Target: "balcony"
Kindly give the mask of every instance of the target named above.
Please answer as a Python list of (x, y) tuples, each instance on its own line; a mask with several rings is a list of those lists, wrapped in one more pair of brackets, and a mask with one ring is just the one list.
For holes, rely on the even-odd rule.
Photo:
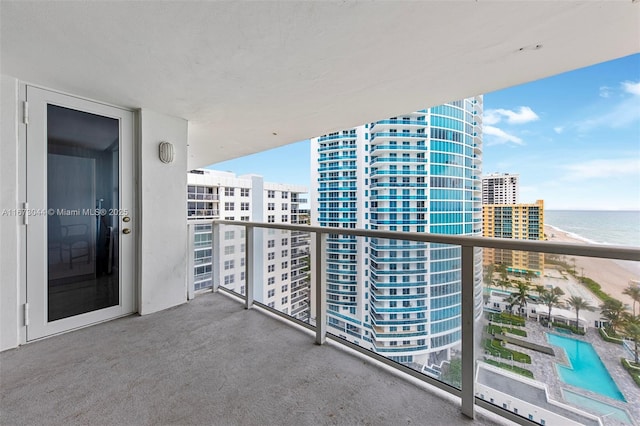
[[(487, 344), (487, 328), (495, 319), (492, 313), (507, 309), (505, 304), (496, 311), (483, 297), (495, 290), (493, 284), (477, 286), (482, 280), (482, 248), (532, 251), (538, 259), (543, 253), (640, 261), (640, 253), (637, 249), (550, 243), (539, 241), (520, 241), (426, 234), (311, 227), (303, 228), (311, 234), (310, 257), (311, 282), (309, 294), (296, 294), (292, 314), (308, 304), (310, 308), (302, 323), (291, 318), (287, 311), (269, 308), (263, 295), (250, 294), (241, 296), (247, 307), (256, 306), (315, 331), (316, 343), (337, 342), (390, 366), (398, 371), (461, 398), (462, 412), (469, 416), (478, 410), (485, 410), (521, 424), (528, 424), (529, 416), (537, 424), (608, 424), (606, 413), (594, 413), (591, 406), (578, 405), (564, 399), (564, 392), (575, 392), (575, 388), (556, 377), (549, 378), (549, 372), (556, 371), (555, 364), (564, 362), (562, 354), (555, 359), (528, 352), (520, 347), (507, 345), (504, 353), (496, 349), (480, 348)], [(392, 275), (379, 275), (381, 271), (369, 275), (376, 283), (363, 291), (354, 277), (361, 275), (358, 267), (348, 264), (348, 269), (343, 269), (328, 255), (337, 251), (328, 247), (329, 234), (332, 242), (338, 240), (354, 244), (364, 237), (370, 237), (370, 243), (385, 241), (397, 250), (424, 249), (428, 243), (438, 243), (430, 249), (455, 248), (463, 257), (456, 260), (452, 267), (459, 272), (460, 281), (451, 287), (427, 288), (426, 294), (417, 294), (417, 288), (429, 285), (424, 280), (427, 270), (399, 269)], [(603, 359), (626, 399), (612, 402), (588, 391), (587, 396), (623, 418), (632, 420), (640, 417), (640, 410), (627, 402), (640, 398), (640, 393), (619, 364), (619, 356), (625, 348), (616, 347), (614, 356), (603, 348), (595, 329), (590, 328), (586, 341), (601, 351)], [(524, 328), (533, 341), (546, 342), (548, 333), (557, 334), (556, 329), (546, 330), (539, 323), (544, 320), (543, 309), (534, 295), (530, 301), (532, 308), (525, 315), (529, 323)], [(295, 231), (301, 227), (285, 225), (215, 221), (216, 232), (223, 232), (226, 226), (247, 226), (247, 247), (266, 228)], [(402, 299), (426, 299), (426, 306), (378, 307), (387, 298), (379, 289), (396, 289), (400, 287), (409, 289), (407, 295), (393, 296)], [(369, 292), (369, 323), (359, 322), (348, 311), (361, 309), (362, 291)], [(443, 358), (440, 351), (426, 361), (414, 362), (433, 346), (441, 345), (451, 354)], [(451, 382), (446, 375), (451, 371), (448, 365), (456, 360), (461, 363), (460, 382)], [(554, 311), (554, 322), (571, 326), (571, 314), (558, 314)], [(517, 352), (525, 352), (534, 362), (529, 364), (512, 360)], [(409, 277), (408, 282), (389, 281), (398, 274)], [(514, 371), (528, 371), (535, 379), (518, 376)], [(524, 274), (524, 268), (508, 268), (511, 274)], [(448, 333), (462, 337), (452, 341), (443, 340)], [(583, 327), (594, 322), (580, 317), (579, 324)], [(248, 258), (247, 275), (257, 260)], [(363, 267), (375, 272), (374, 264)], [(386, 342), (384, 347), (378, 347), (380, 341)], [(517, 252), (511, 258), (519, 259)], [(509, 395), (519, 395), (516, 400)]]
[[(508, 345), (502, 349), (481, 350), (477, 343), (486, 339), (486, 321), (477, 308), (480, 247), (508, 250), (515, 249), (572, 256), (640, 260), (639, 249), (450, 236), (228, 221), (213, 221), (211, 241), (215, 242), (228, 226), (233, 229), (245, 228), (246, 261), (244, 269), (248, 283), (260, 282), (262, 277), (253, 277), (260, 260), (253, 248), (259, 233), (278, 230), (310, 233), (311, 287), (291, 297), (290, 314), (270, 307), (252, 284), (236, 294), (213, 277), (214, 293), (200, 293), (185, 305), (141, 317), (128, 317), (27, 345), (0, 355), (3, 369), (2, 423), (39, 423), (44, 415), (52, 423), (92, 423), (98, 418), (107, 423), (210, 423), (212, 419), (224, 424), (284, 424), (351, 423), (397, 424), (398, 416), (419, 422), (427, 416), (434, 423), (449, 424), (463, 422), (460, 412), (481, 424), (512, 421), (528, 425), (527, 413), (538, 423), (559, 424), (568, 419), (580, 424), (609, 424), (602, 417), (558, 401), (557, 388), (566, 388), (552, 372), (550, 357)], [(424, 352), (428, 345), (414, 343), (426, 334), (438, 336), (438, 318), (420, 317), (405, 319), (371, 309), (371, 325), (354, 326), (343, 322), (347, 316), (326, 310), (332, 291), (327, 291), (327, 235), (349, 242), (365, 237), (378, 241), (412, 242), (406, 246), (433, 244), (455, 247), (462, 253), (460, 275), (462, 286), (461, 319), (452, 329), (461, 330), (461, 340), (449, 346), (451, 359), (433, 358), (423, 364), (396, 360)], [(616, 346), (603, 360), (627, 400), (610, 402), (611, 409), (632, 419), (638, 418), (640, 408), (626, 402), (640, 399), (640, 393), (622, 368), (614, 363), (624, 347)], [(548, 332), (537, 322), (545, 317), (530, 308), (525, 315), (531, 323), (522, 328), (538, 338)], [(458, 382), (449, 382), (442, 375), (454, 359), (460, 360), (461, 372)], [(548, 384), (548, 388), (507, 370), (523, 366)], [(188, 402), (200, 400), (214, 394), (217, 404), (201, 404), (195, 411)], [(513, 359), (515, 352), (526, 352), (534, 362), (525, 365)], [(554, 319), (571, 325), (571, 316), (554, 311)], [(599, 337), (590, 330), (585, 341), (597, 348)], [(375, 343), (399, 338), (408, 340), (379, 348)], [(428, 289), (431, 302), (447, 294)], [(349, 309), (359, 304), (340, 298), (338, 304)], [(490, 289), (484, 313), (500, 311), (487, 309), (495, 296)], [(213, 249), (214, 264), (220, 264), (219, 251)], [(381, 299), (385, 295), (372, 286), (370, 291)], [(439, 307), (429, 304), (428, 309), (437, 312)], [(291, 284), (291, 291), (300, 291), (299, 286)], [(581, 325), (592, 323), (581, 318)], [(97, 383), (101, 393), (94, 393)]]
[[(236, 299), (220, 292), (202, 295), (187, 304), (148, 316), (124, 318), (31, 344), (2, 354), (2, 424), (213, 424), (302, 424), (397, 424), (398, 419), (418, 424), (426, 417), (438, 425), (464, 421), (457, 406), (449, 397), (421, 388), (370, 360), (366, 361), (337, 344), (315, 345), (309, 331), (301, 327), (288, 326), (262, 308), (246, 310)], [(490, 418), (478, 416), (473, 424), (485, 425), (495, 424)], [(391, 391), (380, 392), (381, 383)]]

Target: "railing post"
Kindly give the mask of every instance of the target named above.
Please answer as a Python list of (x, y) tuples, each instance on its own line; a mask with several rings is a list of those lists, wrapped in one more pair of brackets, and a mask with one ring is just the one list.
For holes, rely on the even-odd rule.
[(213, 222), (212, 225), (211, 251), (212, 255), (211, 261), (212, 263), (212, 291), (217, 292), (220, 285), (221, 275), (220, 261), (223, 253), (219, 253), (222, 248), (220, 241), (221, 241), (220, 234), (221, 230), (221, 226), (218, 222)]
[(249, 309), (252, 307), (254, 299), (254, 251), (255, 229), (253, 226), (246, 226), (245, 231), (245, 309)]
[(473, 419), (475, 415), (475, 351), (474, 326), (475, 316), (474, 307), (475, 303), (474, 272), (474, 247), (469, 245), (462, 245), (462, 307), (462, 365), (461, 390), (462, 410), (463, 415)]
[(194, 258), (195, 246), (195, 240), (194, 236), (195, 232), (195, 224), (191, 223), (187, 223), (188, 238), (187, 243), (188, 264), (187, 279), (187, 300), (193, 300), (195, 291), (194, 286), (195, 276), (194, 278), (195, 270), (194, 264), (195, 260)]
[(323, 233), (315, 232), (315, 272), (315, 297), (316, 319), (316, 334), (315, 343), (321, 345), (325, 343), (326, 339), (326, 325), (327, 319), (326, 308), (326, 285), (325, 274), (326, 264), (325, 260), (326, 252), (326, 241), (327, 235)]

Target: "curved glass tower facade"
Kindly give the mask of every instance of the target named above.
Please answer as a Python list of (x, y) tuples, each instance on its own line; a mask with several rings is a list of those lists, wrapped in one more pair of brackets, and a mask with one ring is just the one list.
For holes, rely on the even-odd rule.
[[(318, 173), (312, 179), (312, 223), (321, 226), (392, 231), (462, 235), (481, 235), (481, 131), (482, 97), (475, 97), (379, 121), (312, 140), (312, 169)], [(329, 331), (393, 359), (429, 371), (436, 371), (439, 364), (451, 356), (450, 350), (461, 343), (461, 252), (459, 247), (383, 239), (354, 239), (340, 235), (337, 228), (335, 234), (329, 234), (327, 264), (327, 298)], [(477, 314), (481, 314), (482, 256), (477, 256), (476, 285)]]

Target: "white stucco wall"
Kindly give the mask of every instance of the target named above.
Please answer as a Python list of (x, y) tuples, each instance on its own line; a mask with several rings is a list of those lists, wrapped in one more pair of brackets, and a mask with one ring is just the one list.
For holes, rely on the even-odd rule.
[[(138, 233), (138, 270), (136, 286), (138, 298), (138, 311), (143, 315), (186, 302), (187, 270), (186, 181), (187, 177), (187, 121), (142, 109), (139, 115), (138, 168), (136, 180), (138, 213), (134, 219), (134, 233)], [(25, 331), (22, 306), (26, 299), (23, 272), (24, 248), (21, 242), (24, 232), (21, 217), (14, 215), (0, 215), (0, 351), (16, 347), (25, 342)], [(24, 153), (20, 148), (20, 136), (24, 130), (21, 114), (18, 79), (2, 74), (0, 84), (0, 212), (5, 209), (20, 209), (24, 199), (24, 171), (21, 166), (24, 162)], [(161, 141), (169, 141), (175, 145), (175, 161), (171, 164), (161, 163), (158, 157), (158, 146)]]
[[(19, 344), (19, 323), (21, 319), (21, 312), (18, 308), (19, 304), (20, 280), (19, 254), (20, 250), (19, 234), (21, 230), (21, 217), (0, 214), (0, 351), (15, 347)], [(19, 208), (18, 166), (19, 162), (18, 127), (18, 80), (3, 74), (0, 78), (0, 196), (0, 211)]]
[[(147, 314), (186, 302), (187, 298), (187, 270), (188, 266), (186, 194), (187, 180), (187, 121), (182, 119), (143, 109), (140, 113), (140, 143), (138, 181), (139, 212), (138, 216), (139, 248), (139, 287), (138, 297), (140, 314)], [(160, 161), (158, 155), (159, 143), (163, 141), (172, 142), (175, 150), (175, 161), (170, 164), (165, 164)]]

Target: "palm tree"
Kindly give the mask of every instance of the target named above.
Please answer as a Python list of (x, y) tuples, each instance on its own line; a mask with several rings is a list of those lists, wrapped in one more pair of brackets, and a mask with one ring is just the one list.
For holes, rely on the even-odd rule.
[(494, 264), (490, 264), (485, 267), (484, 268), (484, 281), (485, 285), (489, 285), (489, 286), (493, 285), (493, 274), (495, 270), (495, 266)]
[(636, 313), (636, 302), (640, 303), (640, 286), (629, 284), (629, 285), (623, 292), (623, 294), (630, 296), (633, 301), (633, 314), (635, 317)]
[(496, 268), (496, 270), (500, 275), (500, 279), (505, 282), (509, 281), (508, 280), (508, 273), (506, 265), (502, 264), (498, 264)]
[(626, 335), (634, 341), (634, 360), (635, 364), (640, 364), (639, 355), (640, 331), (640, 315), (633, 315), (626, 313), (623, 316), (623, 328)]
[[(527, 306), (528, 292), (529, 288), (526, 282), (517, 282), (517, 288), (516, 286), (517, 291), (511, 294), (509, 298), (509, 304), (512, 308), (516, 304), (519, 308), (519, 312), (522, 313), (522, 308)], [(526, 313), (522, 316), (526, 317)]]
[(544, 291), (541, 296), (539, 300), (543, 303), (548, 307), (548, 321), (549, 327), (552, 323), (551, 318), (551, 312), (553, 307), (559, 306), (560, 302), (559, 296), (552, 291)]
[(576, 328), (579, 328), (579, 314), (580, 310), (594, 311), (595, 308), (588, 303), (588, 301), (578, 296), (571, 296), (566, 302), (569, 307), (573, 308), (576, 312)]
[(609, 298), (600, 306), (601, 310), (601, 316), (606, 319), (609, 323), (611, 329), (615, 333), (617, 329), (621, 324), (622, 320), (622, 315), (625, 311), (625, 307), (623, 303), (618, 300), (613, 298)]

